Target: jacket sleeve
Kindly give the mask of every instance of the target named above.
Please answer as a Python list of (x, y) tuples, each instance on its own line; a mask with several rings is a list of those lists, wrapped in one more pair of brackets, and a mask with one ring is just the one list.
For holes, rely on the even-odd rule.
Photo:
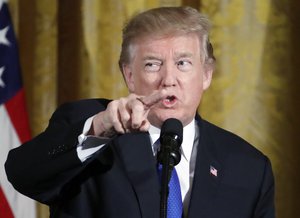
[(85, 120), (89, 117), (104, 109), (109, 101), (101, 101), (94, 99), (92, 100), (86, 100), (74, 103), (68, 103), (63, 105), (56, 110), (50, 119), (49, 124), (46, 130), (33, 139), (14, 149), (9, 152), (5, 166), (6, 173), (9, 180), (17, 191), (40, 202), (48, 204), (60, 198), (68, 183), (83, 171), (89, 163), (87, 160), (84, 164), (79, 160), (76, 150), (78, 142), (78, 137), (82, 131)]
[(261, 187), (260, 194), (256, 207), (254, 215), (255, 218), (275, 218), (274, 194), (275, 185), (274, 184), (274, 178), (272, 170), (271, 164), (268, 158), (266, 156), (266, 162), (265, 167), (264, 176)]

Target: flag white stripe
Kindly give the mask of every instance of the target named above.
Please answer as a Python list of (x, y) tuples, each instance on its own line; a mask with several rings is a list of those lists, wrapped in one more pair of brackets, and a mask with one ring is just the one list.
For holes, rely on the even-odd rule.
[(12, 124), (6, 109), (3, 105), (0, 105), (0, 146), (0, 185), (9, 204), (11, 208), (15, 218), (36, 218), (35, 202), (27, 197), (17, 192), (7, 180), (4, 168), (4, 163), (6, 159), (9, 150), (20, 145), (20, 141), (18, 136)]

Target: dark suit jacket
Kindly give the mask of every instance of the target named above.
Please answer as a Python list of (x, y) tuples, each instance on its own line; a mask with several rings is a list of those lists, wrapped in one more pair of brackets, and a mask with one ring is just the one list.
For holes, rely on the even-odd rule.
[[(53, 115), (46, 130), (32, 140), (13, 150), (9, 154), (5, 165), (7, 174), (9, 180), (19, 192), (50, 206), (51, 217), (78, 217), (87, 218), (91, 217), (120, 218), (124, 217), (133, 218), (159, 218), (160, 187), (156, 170), (156, 161), (153, 156), (150, 143), (149, 134), (141, 132), (119, 135), (111, 140), (105, 147), (82, 164), (76, 154), (77, 136), (81, 133), (85, 119), (106, 108), (109, 100), (91, 99), (62, 105)], [(193, 218), (225, 218), (274, 217), (274, 184), (271, 166), (267, 157), (239, 137), (198, 118), (196, 120), (199, 127), (200, 137), (194, 177), (189, 208), (188, 217)], [(210, 170), (211, 165), (217, 170), (217, 176), (211, 175)]]

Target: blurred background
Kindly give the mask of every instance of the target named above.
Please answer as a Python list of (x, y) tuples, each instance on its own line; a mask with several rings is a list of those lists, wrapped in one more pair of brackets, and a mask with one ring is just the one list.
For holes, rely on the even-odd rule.
[[(57, 106), (65, 102), (85, 98), (94, 98), (98, 97), (117, 98), (127, 95), (127, 90), (117, 64), (119, 56), (121, 40), (121, 32), (124, 22), (134, 14), (153, 7), (189, 5), (208, 15), (212, 22), (211, 40), (214, 47), (217, 64), (212, 85), (205, 95), (199, 111), (205, 119), (237, 134), (244, 138), (267, 155), (271, 159), (276, 181), (276, 205), (278, 218), (299, 218), (300, 177), (299, 173), (300, 161), (300, 70), (300, 1), (295, 0), (108, 0), (11, 0), (8, 2), (19, 46), (20, 59), (32, 137), (44, 130), (51, 115)], [(48, 208), (38, 203), (37, 217), (49, 217)]]

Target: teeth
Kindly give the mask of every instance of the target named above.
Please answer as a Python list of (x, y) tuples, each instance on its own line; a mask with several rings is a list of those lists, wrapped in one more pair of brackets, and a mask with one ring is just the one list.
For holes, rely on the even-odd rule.
[(176, 98), (173, 96), (168, 96), (166, 99), (166, 101), (170, 102), (174, 100)]

